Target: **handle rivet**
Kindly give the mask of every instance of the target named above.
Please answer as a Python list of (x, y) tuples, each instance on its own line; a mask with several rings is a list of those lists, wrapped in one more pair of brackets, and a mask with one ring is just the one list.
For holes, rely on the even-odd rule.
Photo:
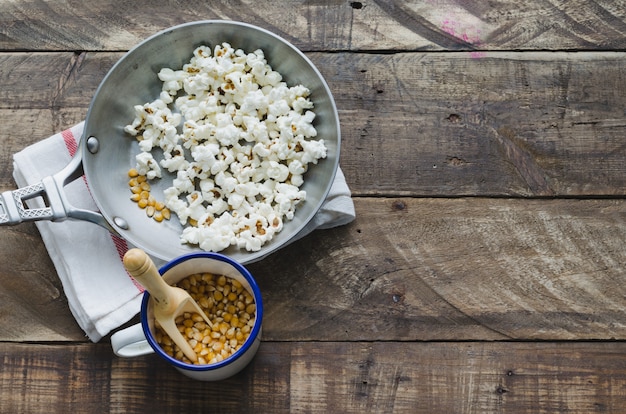
[(99, 141), (96, 137), (92, 136), (90, 136), (87, 140), (87, 147), (88, 151), (92, 154), (96, 154), (99, 150)]
[(124, 230), (128, 230), (129, 228), (129, 226), (126, 220), (118, 216), (117, 216), (113, 218), (113, 221), (115, 225)]

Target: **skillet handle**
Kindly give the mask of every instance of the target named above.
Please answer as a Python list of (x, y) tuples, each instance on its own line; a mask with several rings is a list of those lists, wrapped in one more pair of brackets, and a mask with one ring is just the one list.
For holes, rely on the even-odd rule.
[[(15, 225), (23, 222), (44, 220), (57, 221), (62, 221), (69, 219), (88, 221), (100, 225), (112, 233), (119, 236), (118, 232), (108, 223), (100, 213), (74, 207), (68, 200), (64, 191), (64, 186), (84, 175), (82, 164), (84, 145), (80, 142), (76, 153), (69, 163), (57, 173), (51, 176), (44, 177), (41, 182), (15, 190), (6, 191), (0, 194), (0, 225)], [(24, 202), (39, 196), (44, 201), (45, 207), (29, 208)]]
[(47, 220), (52, 220), (55, 215), (50, 207), (38, 208), (29, 208), (25, 205), (24, 201), (31, 198), (42, 195), (46, 192), (42, 181), (33, 185), (25, 187), (12, 191), (6, 191), (0, 194), (0, 225), (11, 225), (18, 224), (24, 221)]

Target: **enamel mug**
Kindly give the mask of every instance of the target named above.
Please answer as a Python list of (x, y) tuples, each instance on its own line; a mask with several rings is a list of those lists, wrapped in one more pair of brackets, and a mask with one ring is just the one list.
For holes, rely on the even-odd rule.
[(263, 308), (261, 294), (257, 283), (246, 268), (232, 259), (219, 253), (205, 252), (199, 252), (181, 256), (167, 263), (158, 270), (168, 284), (172, 285), (193, 274), (200, 273), (211, 273), (215, 275), (222, 275), (239, 281), (248, 292), (253, 296), (256, 307), (256, 316), (254, 325), (249, 336), (242, 346), (231, 356), (219, 362), (202, 365), (188, 364), (172, 357), (163, 351), (155, 337), (154, 315), (149, 293), (144, 291), (140, 312), (140, 323), (114, 333), (111, 337), (111, 342), (114, 353), (122, 357), (134, 357), (154, 353), (188, 377), (199, 380), (208, 381), (222, 380), (236, 374), (249, 364), (259, 348), (262, 326)]

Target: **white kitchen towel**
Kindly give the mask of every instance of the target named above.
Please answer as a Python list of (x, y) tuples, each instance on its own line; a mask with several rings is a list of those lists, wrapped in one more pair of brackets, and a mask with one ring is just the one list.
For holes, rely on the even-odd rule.
[[(122, 263), (122, 257), (129, 247), (125, 241), (97, 225), (81, 221), (67, 220), (60, 222), (40, 221), (36, 224), (63, 286), (72, 314), (90, 339), (95, 342), (132, 318), (139, 312), (143, 289), (126, 272)], [(45, 177), (55, 174), (68, 164), (76, 151), (84, 126), (83, 122), (32, 145), (14, 155), (14, 177), (18, 188), (38, 183)], [(354, 205), (343, 172), (339, 169), (329, 194), (320, 210), (311, 222), (297, 237), (302, 237), (316, 229), (330, 228), (350, 223), (355, 217)], [(78, 179), (67, 185), (65, 191), (67, 198), (74, 207), (95, 211), (97, 210), (84, 179)], [(28, 202), (30, 208), (43, 206), (43, 200), (35, 198)]]

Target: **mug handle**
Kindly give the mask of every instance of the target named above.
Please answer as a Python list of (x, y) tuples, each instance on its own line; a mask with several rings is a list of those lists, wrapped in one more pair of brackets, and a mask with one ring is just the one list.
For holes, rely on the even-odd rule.
[(145, 336), (141, 323), (137, 323), (137, 324), (116, 332), (111, 337), (111, 345), (115, 354), (121, 357), (134, 357), (149, 354), (155, 352), (149, 344)]

